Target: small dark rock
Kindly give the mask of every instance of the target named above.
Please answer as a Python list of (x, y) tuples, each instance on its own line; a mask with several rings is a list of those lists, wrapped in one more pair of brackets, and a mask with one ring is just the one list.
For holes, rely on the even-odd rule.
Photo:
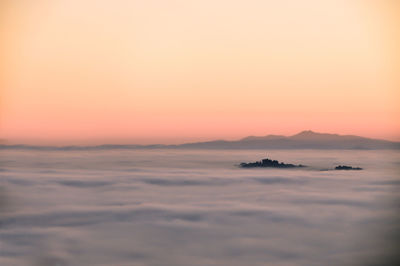
[(343, 165), (338, 165), (340, 166), (336, 166), (335, 169), (336, 170), (361, 170), (363, 169), (359, 167), (355, 167)]

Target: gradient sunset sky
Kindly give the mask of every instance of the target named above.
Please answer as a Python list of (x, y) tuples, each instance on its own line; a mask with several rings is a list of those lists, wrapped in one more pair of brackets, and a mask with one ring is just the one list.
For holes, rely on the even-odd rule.
[(282, 134), (289, 135), (308, 129), (316, 131), (400, 140), (400, 0), (306, 0), (302, 1), (210, 0), (196, 1), (156, 0), (3, 0), (0, 4), (0, 138), (6, 143), (51, 144), (147, 143), (174, 143), (218, 139), (236, 139), (250, 135)]

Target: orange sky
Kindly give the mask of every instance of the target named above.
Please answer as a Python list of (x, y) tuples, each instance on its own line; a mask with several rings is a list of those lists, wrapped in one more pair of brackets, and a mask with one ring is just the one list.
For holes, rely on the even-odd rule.
[(0, 5), (0, 138), (10, 143), (56, 144), (135, 143), (171, 143), (215, 139), (235, 139), (250, 135), (282, 134), (289, 135), (305, 129), (317, 131), (400, 140), (399, 104), (400, 96), (400, 1), (390, 0), (306, 0), (302, 1), (226, 0), (181, 1), (75, 0), (3, 0)]

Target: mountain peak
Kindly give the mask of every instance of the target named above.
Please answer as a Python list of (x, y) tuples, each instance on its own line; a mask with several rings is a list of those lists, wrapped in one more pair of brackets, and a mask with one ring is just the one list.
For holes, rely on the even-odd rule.
[(290, 137), (296, 137), (294, 138), (301, 137), (310, 137), (322, 135), (331, 135), (333, 134), (328, 134), (318, 133), (311, 130), (306, 130), (302, 131)]
[(319, 134), (321, 133), (317, 133), (311, 130), (304, 130), (294, 136), (301, 136), (305, 135), (303, 136), (308, 135), (306, 136), (311, 135)]
[(336, 139), (346, 137), (348, 136), (343, 136), (336, 134), (325, 133), (321, 133), (315, 132), (311, 130), (306, 130), (290, 137), (288, 138), (295, 139), (304, 139), (302, 140), (309, 139), (322, 139), (326, 140), (331, 139), (329, 140)]

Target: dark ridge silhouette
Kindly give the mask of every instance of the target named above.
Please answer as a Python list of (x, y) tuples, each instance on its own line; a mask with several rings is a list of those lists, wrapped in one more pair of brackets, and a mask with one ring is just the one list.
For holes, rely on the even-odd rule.
[(335, 169), (336, 170), (363, 170), (363, 168), (357, 167), (348, 166), (344, 165), (338, 165), (340, 166), (336, 166)]
[(262, 159), (261, 161), (246, 163), (242, 163), (241, 162), (240, 167), (245, 168), (263, 167), (282, 168), (287, 168), (306, 167), (303, 165), (285, 164), (285, 163), (277, 161), (278, 160), (271, 160), (267, 158), (266, 159)]

